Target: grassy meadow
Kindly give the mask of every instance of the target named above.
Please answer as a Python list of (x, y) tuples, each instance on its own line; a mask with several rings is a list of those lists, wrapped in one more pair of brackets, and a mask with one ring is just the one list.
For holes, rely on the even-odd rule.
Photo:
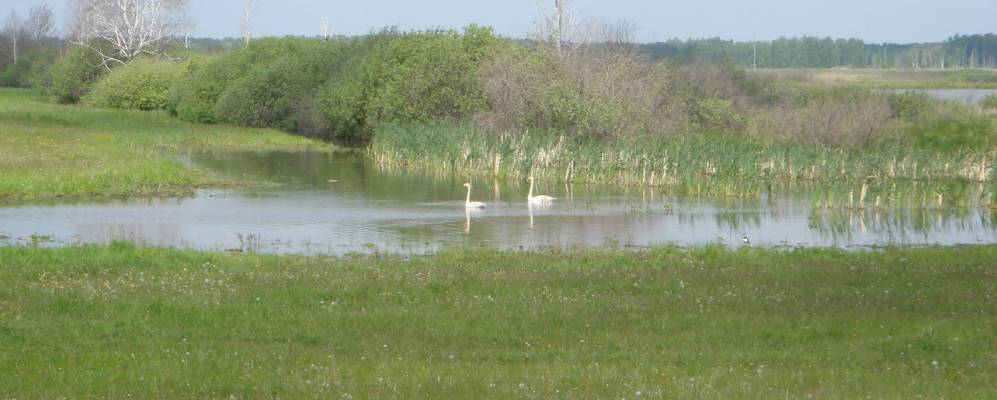
[(455, 248), (430, 257), (355, 256), (342, 259), (210, 253), (136, 247), (125, 242), (111, 245), (47, 249), (24, 247), (0, 248), (0, 393), (9, 398), (569, 398), (993, 398), (997, 391), (991, 375), (997, 367), (997, 263), (997, 247), (890, 249), (879, 252), (732, 250), (716, 247), (688, 250), (665, 247), (636, 253), (613, 250), (527, 253)]
[(31, 91), (15, 89), (0, 89), (0, 202), (67, 198), (151, 195), (168, 196), (189, 194), (198, 186), (228, 184), (209, 173), (185, 166), (177, 160), (182, 152), (197, 149), (208, 149), (220, 151), (242, 149), (292, 149), (325, 148), (326, 144), (273, 130), (244, 128), (221, 125), (208, 126), (181, 122), (160, 112), (148, 112), (100, 109), (57, 105)]

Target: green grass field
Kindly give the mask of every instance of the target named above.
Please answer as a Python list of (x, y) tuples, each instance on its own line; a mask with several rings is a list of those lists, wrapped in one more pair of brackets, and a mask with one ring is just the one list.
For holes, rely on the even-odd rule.
[(702, 398), (994, 398), (997, 394), (993, 373), (997, 367), (997, 246), (916, 249), (861, 253), (821, 250), (787, 252), (753, 249), (731, 251), (714, 247), (692, 250), (660, 248), (634, 254), (612, 250), (545, 253), (451, 250), (429, 257), (410, 258), (365, 256), (341, 259), (208, 253), (144, 248), (118, 242), (106, 247), (81, 247), (50, 250), (26, 247), (0, 248), (0, 397), (12, 398)]
[(239, 128), (221, 125), (199, 125), (180, 122), (163, 113), (111, 110), (56, 105), (27, 90), (0, 89), (0, 202), (82, 197), (100, 197), (142, 195), (185, 195), (202, 186), (224, 184), (217, 177), (185, 166), (176, 160), (183, 151), (204, 148), (219, 150), (289, 148), (293, 149), (326, 148), (324, 144), (273, 130)]

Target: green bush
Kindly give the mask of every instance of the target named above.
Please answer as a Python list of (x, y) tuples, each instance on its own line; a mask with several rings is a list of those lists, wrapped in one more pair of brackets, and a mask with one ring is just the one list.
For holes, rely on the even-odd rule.
[(981, 108), (988, 110), (997, 110), (997, 95), (990, 94), (983, 99), (980, 104)]
[(23, 88), (35, 86), (45, 81), (44, 75), (47, 75), (47, 71), (59, 56), (59, 50), (54, 46), (46, 46), (31, 50), (21, 55), (18, 59), (16, 63), (9, 63), (0, 70), (0, 86), (7, 87), (19, 87)]
[(344, 45), (336, 42), (312, 41), (299, 44), (296, 50), (268, 63), (261, 63), (252, 68), (247, 75), (231, 83), (221, 95), (216, 106), (216, 121), (248, 126), (271, 127), (303, 133), (312, 136), (327, 136), (328, 124), (321, 120), (321, 115), (314, 107), (313, 96), (317, 88), (327, 81), (331, 75), (338, 73), (344, 61), (343, 52)]
[(290, 52), (295, 48), (295, 44), (305, 39), (289, 39), (267, 38), (254, 41), (248, 46), (221, 57), (205, 61), (192, 63), (187, 74), (170, 94), (166, 104), (166, 111), (184, 120), (193, 122), (212, 123), (216, 122), (216, 107), (219, 99), (231, 83), (246, 75), (255, 65), (277, 59)]
[(99, 56), (91, 50), (80, 47), (74, 47), (55, 62), (49, 70), (49, 74), (47, 91), (61, 103), (76, 103), (90, 90), (91, 86), (108, 72), (107, 68), (103, 65)]
[(20, 57), (16, 63), (11, 63), (5, 66), (0, 72), (0, 87), (25, 87), (29, 86), (29, 78), (32, 68), (32, 63), (28, 58)]
[(904, 120), (913, 120), (924, 117), (932, 113), (936, 106), (936, 102), (927, 95), (920, 92), (906, 92), (890, 95), (890, 104), (895, 116)]
[(164, 108), (167, 96), (179, 80), (184, 70), (183, 64), (177, 62), (149, 59), (133, 60), (122, 67), (116, 68), (100, 81), (94, 85), (93, 90), (82, 99), (84, 103), (91, 106), (113, 108), (149, 110), (155, 110)]
[(450, 31), (405, 34), (389, 31), (353, 43), (355, 58), (345, 64), (342, 75), (332, 77), (318, 95), (320, 106), (333, 131), (342, 139), (367, 140), (375, 126), (395, 121), (420, 122), (463, 119), (487, 108), (487, 100), (482, 89), (478, 73), (482, 60), (491, 55), (491, 48), (500, 43), (490, 29), (470, 25), (461, 33)]
[(690, 115), (692, 121), (697, 129), (709, 132), (726, 132), (738, 130), (743, 126), (743, 119), (736, 111), (730, 100), (714, 98), (705, 98), (697, 101), (695, 106)]

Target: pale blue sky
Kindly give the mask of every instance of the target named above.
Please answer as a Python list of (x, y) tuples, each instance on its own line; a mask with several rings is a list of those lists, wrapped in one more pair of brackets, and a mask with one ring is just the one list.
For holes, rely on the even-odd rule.
[[(804, 35), (858, 38), (871, 42), (903, 42), (940, 41), (954, 34), (997, 32), (997, 0), (669, 0), (575, 0), (581, 15), (611, 20), (626, 18), (635, 21), (640, 28), (639, 39), (645, 41), (684, 38), (718, 37), (739, 40), (761, 40)], [(475, 23), (493, 26), (500, 34), (522, 38), (530, 30), (537, 12), (534, 0), (258, 0), (254, 23), (254, 35), (317, 35), (323, 16), (336, 34), (362, 34), (376, 28), (393, 25), (404, 29), (449, 28)], [(238, 36), (243, 0), (190, 0), (192, 16), (196, 24), (194, 35), (214, 37)], [(30, 6), (46, 3), (54, 7), (61, 23), (66, 19), (66, 0), (0, 0), (0, 17), (5, 18), (12, 9), (24, 15)]]

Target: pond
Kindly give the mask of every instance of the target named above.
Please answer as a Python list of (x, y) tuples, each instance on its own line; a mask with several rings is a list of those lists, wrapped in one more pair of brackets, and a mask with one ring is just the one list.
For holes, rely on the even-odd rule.
[(362, 155), (351, 153), (268, 153), (193, 154), (185, 161), (232, 177), (275, 182), (259, 188), (203, 190), (191, 198), (139, 199), (75, 203), (17, 205), (0, 208), (0, 245), (33, 244), (47, 246), (129, 240), (151, 245), (210, 250), (311, 254), (367, 253), (377, 251), (408, 254), (422, 254), (453, 246), (488, 246), (506, 249), (569, 248), (601, 246), (637, 248), (667, 243), (692, 246), (720, 243), (732, 247), (747, 245), (741, 239), (747, 235), (752, 246), (779, 247), (809, 246), (863, 248), (891, 245), (944, 245), (997, 243), (994, 213), (985, 210), (933, 209), (843, 210), (816, 210), (807, 194), (796, 191), (765, 190), (760, 197), (737, 199), (682, 196), (649, 189), (584, 185), (567, 186), (538, 182), (538, 192), (559, 198), (549, 207), (529, 207), (525, 200), (528, 183), (473, 180), (472, 200), (488, 202), (486, 210), (466, 212), (464, 205), (466, 178), (417, 170), (384, 170)]
[(973, 105), (978, 104), (984, 100), (987, 96), (992, 95), (997, 96), (997, 89), (894, 89), (893, 92), (898, 93), (910, 93), (908, 92), (922, 93), (934, 99), (944, 101), (957, 101), (967, 105)]

